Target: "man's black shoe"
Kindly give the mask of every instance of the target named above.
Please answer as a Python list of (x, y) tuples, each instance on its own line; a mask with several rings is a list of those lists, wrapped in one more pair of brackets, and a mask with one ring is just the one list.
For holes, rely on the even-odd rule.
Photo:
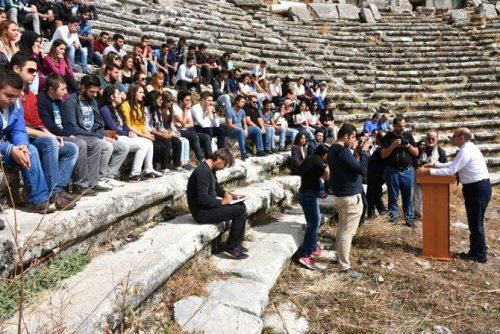
[(398, 225), (399, 223), (399, 219), (394, 217), (389, 217), (389, 224), (394, 225)]
[(245, 161), (245, 160), (249, 158), (249, 155), (247, 154), (242, 154), (241, 156), (241, 160)]
[(242, 245), (239, 246), (240, 251), (242, 251), (244, 253), (248, 253), (248, 249)]
[(97, 195), (97, 191), (93, 190), (95, 189), (84, 187), (74, 187), (73, 192), (71, 193), (76, 194), (82, 196), (95, 196)]
[(417, 226), (414, 220), (412, 219), (407, 219), (406, 218), (405, 223), (408, 227), (414, 228), (418, 227)]
[(487, 261), (487, 257), (479, 257), (473, 256), (468, 253), (465, 253), (464, 252), (456, 254), (456, 258), (468, 261), (472, 261), (482, 263), (486, 263)]
[(263, 157), (263, 156), (267, 156), (267, 153), (264, 151), (258, 151), (256, 154), (256, 156)]

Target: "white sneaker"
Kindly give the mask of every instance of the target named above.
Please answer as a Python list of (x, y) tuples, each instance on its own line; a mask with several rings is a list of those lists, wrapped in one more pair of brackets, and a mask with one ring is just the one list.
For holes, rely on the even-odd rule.
[(123, 187), (125, 184), (126, 183), (115, 179), (109, 178), (108, 177), (105, 181), (109, 186), (114, 187)]

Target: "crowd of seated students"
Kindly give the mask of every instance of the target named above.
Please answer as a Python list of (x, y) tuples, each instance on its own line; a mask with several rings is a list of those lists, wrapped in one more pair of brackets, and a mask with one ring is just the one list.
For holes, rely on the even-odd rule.
[[(90, 195), (124, 185), (119, 179), (119, 170), (129, 152), (135, 154), (128, 181), (136, 182), (159, 177), (171, 170), (193, 170), (189, 157), (192, 150), (198, 163), (212, 155), (212, 138), (216, 139), (217, 148), (225, 147), (226, 135), (238, 140), (242, 160), (250, 156), (248, 138), (255, 143), (257, 157), (287, 150), (287, 138), (292, 144), (299, 140), (314, 141), (314, 133), (322, 132), (324, 142), (331, 137), (335, 139), (338, 128), (334, 123), (332, 102), (327, 99), (327, 82), (308, 81), (301, 77), (294, 81), (276, 76), (268, 81), (267, 62), (263, 60), (247, 73), (234, 66), (229, 51), (217, 57), (208, 53), (208, 48), (205, 44), (191, 45), (182, 37), (176, 42), (170, 38), (157, 48), (151, 46), (148, 36), (143, 36), (130, 53), (125, 50), (126, 41), (124, 35), (101, 32), (98, 38), (94, 38), (90, 19), (97, 19), (96, 9), (84, 2), (63, 1), (48, 9), (43, 0), (36, 0), (33, 5), (41, 9), (42, 31), (30, 31), (30, 25), (23, 21), (24, 31), (21, 35), (18, 24), (7, 19), (0, 23), (0, 69), (13, 68), (12, 61), (15, 54), (36, 64), (28, 69), (36, 71), (23, 87), (25, 131), (33, 147), (27, 145), (26, 150), (38, 149), (44, 167), (44, 149), (36, 145), (45, 137), (50, 137), (59, 148), (59, 156), (71, 151), (71, 163), (66, 165), (62, 185), (55, 185), (53, 176), (45, 176), (47, 189), (53, 193), (66, 192), (71, 178), (74, 195)], [(53, 201), (58, 209), (74, 207), (74, 196), (65, 193)], [(41, 50), (42, 34), (50, 40), (50, 51), (45, 55)], [(79, 84), (75, 78), (77, 70), (85, 75)], [(94, 74), (89, 74), (89, 63), (99, 68)], [(193, 106), (193, 90), (201, 99)], [(202, 90), (202, 85), (211, 86), (212, 92)], [(179, 89), (176, 98), (170, 89)], [(45, 205), (45, 209), (52, 208), (50, 203)], [(70, 198), (71, 204), (61, 198)], [(42, 211), (41, 206), (31, 209)], [(226, 125), (220, 125), (223, 117)]]

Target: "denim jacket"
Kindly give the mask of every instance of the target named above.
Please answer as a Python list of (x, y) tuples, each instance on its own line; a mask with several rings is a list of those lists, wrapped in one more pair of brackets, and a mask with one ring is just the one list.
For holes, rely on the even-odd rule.
[(0, 117), (0, 137), (1, 141), (0, 148), (0, 153), (4, 156), (10, 156), (12, 150), (14, 146), (17, 146), (22, 144), (29, 145), (28, 137), (26, 132), (26, 128), (24, 120), (24, 110), (20, 99), (17, 99), (15, 103), (9, 107), (9, 112), (8, 123), (7, 127), (3, 130), (3, 118)]

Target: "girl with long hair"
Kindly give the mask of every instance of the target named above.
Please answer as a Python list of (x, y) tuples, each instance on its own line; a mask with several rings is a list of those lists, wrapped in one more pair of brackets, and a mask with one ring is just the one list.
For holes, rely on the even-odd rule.
[[(153, 169), (153, 143), (151, 140), (137, 136), (137, 134), (126, 126), (117, 108), (123, 103), (123, 96), (115, 86), (109, 86), (104, 89), (100, 105), (100, 112), (104, 119), (106, 131), (108, 136), (114, 138), (119, 141), (126, 142), (129, 146), (131, 152), (135, 152), (134, 160), (132, 165), (132, 169), (129, 178), (129, 182), (137, 182), (142, 181), (148, 178), (154, 178), (161, 175)], [(144, 177), (142, 174), (142, 167), (144, 164)]]
[[(168, 130), (166, 129), (165, 124), (164, 114), (161, 109), (163, 105), (163, 96), (158, 91), (154, 90), (147, 95), (146, 99), (145, 114), (148, 131), (155, 136), (155, 140), (163, 143), (168, 149), (168, 154), (166, 158), (168, 166), (162, 172), (167, 173), (171, 164), (171, 157), (173, 152), (174, 158), (174, 167), (178, 170), (182, 170), (181, 159), (182, 145), (181, 141)], [(164, 157), (159, 156), (155, 156), (155, 162), (159, 162), (162, 163)]]
[(70, 93), (78, 91), (79, 86), (74, 77), (74, 73), (68, 56), (67, 57), (66, 49), (67, 47), (65, 42), (60, 39), (56, 39), (52, 44), (49, 52), (43, 59), (42, 68), (43, 72), (47, 75), (51, 73), (56, 73), (64, 77), (67, 84), (68, 84)]
[(18, 42), (20, 38), (20, 33), (19, 26), (15, 22), (8, 20), (0, 22), (0, 52), (3, 53), (10, 63), (10, 61), (13, 55), (19, 51)]
[(296, 137), (293, 145), (291, 151), (291, 164), (290, 166), (292, 175), (299, 175), (299, 170), (300, 166), (304, 160), (307, 155), (307, 136), (303, 133), (299, 133)]
[(129, 85), (133, 83), (133, 79), (135, 71), (133, 64), (133, 58), (129, 55), (125, 55), (127, 56), (124, 56), (121, 62), (122, 64), (122, 83), (125, 85)]
[(301, 101), (300, 100), (297, 110), (293, 116), (294, 125), (300, 133), (305, 133), (310, 141), (314, 139), (314, 128), (310, 127), (309, 120), (310, 113), (308, 110), (307, 102), (305, 100)]
[(156, 71), (153, 75), (151, 79), (151, 84), (146, 86), (146, 90), (149, 92), (155, 91), (159, 93), (160, 95), (163, 93), (164, 89), (164, 74), (160, 71)]
[[(177, 129), (173, 121), (173, 111), (174, 97), (170, 92), (166, 91), (162, 95), (162, 101), (163, 99), (161, 110), (163, 116), (164, 124), (165, 128), (172, 134), (172, 138), (178, 139), (181, 145), (180, 156), (180, 166), (176, 165), (176, 170), (180, 171), (181, 169), (190, 170), (194, 169), (189, 163), (190, 147), (189, 140), (186, 138), (181, 136), (180, 132)], [(174, 145), (174, 153), (177, 154), (176, 148)]]
[[(154, 135), (148, 130), (145, 112), (144, 113), (145, 95), (144, 89), (141, 85), (132, 84), (129, 88), (126, 101), (123, 102), (120, 107), (126, 125), (140, 137), (142, 137), (152, 141), (153, 147), (153, 164), (160, 162), (160, 169), (164, 170), (168, 168), (170, 153), (170, 148), (164, 143), (156, 139)], [(154, 177), (158, 177), (153, 174), (147, 176)], [(155, 157), (160, 160), (155, 162)]]

